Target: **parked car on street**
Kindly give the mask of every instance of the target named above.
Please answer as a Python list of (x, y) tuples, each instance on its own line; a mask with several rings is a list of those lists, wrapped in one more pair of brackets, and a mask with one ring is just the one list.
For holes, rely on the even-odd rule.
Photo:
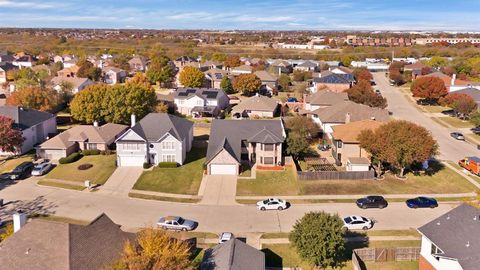
[(386, 201), (384, 197), (380, 196), (366, 196), (368, 197), (361, 198), (356, 201), (356, 203), (358, 207), (363, 209), (372, 208), (378, 208), (382, 209), (388, 206), (388, 202)]
[(157, 223), (157, 227), (158, 226), (163, 229), (167, 229), (178, 230), (187, 231), (194, 230), (197, 224), (197, 223), (191, 220), (185, 219), (181, 217), (177, 216), (169, 216), (165, 217), (161, 217)]
[(410, 199), (406, 201), (407, 206), (410, 208), (415, 208), (413, 209), (420, 208), (434, 208), (438, 207), (438, 203), (437, 202), (434, 198), (422, 197), (415, 197), (417, 198)]
[(373, 227), (373, 222), (372, 220), (365, 217), (353, 215), (352, 216), (348, 216), (343, 219), (344, 225), (342, 226), (348, 230), (367, 230)]
[(10, 173), (3, 173), (1, 174), (0, 175), (0, 181), (9, 180), (11, 180), (10, 175)]
[(230, 240), (235, 237), (234, 236), (233, 233), (229, 232), (222, 232), (219, 237), (218, 243), (221, 244)]
[(287, 100), (287, 102), (298, 102), (297, 98), (293, 97), (288, 97)]
[(15, 180), (25, 179), (25, 178), (29, 177), (31, 173), (34, 166), (35, 165), (31, 162), (23, 162), (14, 169), (10, 174), (10, 179)]
[(45, 162), (35, 165), (32, 171), (32, 176), (41, 176), (47, 173), (51, 170), (52, 166), (53, 165), (49, 162)]
[(480, 134), (480, 127), (474, 127), (476, 128), (472, 128), (471, 131), (475, 134)]
[(261, 201), (257, 202), (257, 204), (256, 204), (258, 209), (263, 211), (268, 210), (283, 210), (287, 208), (287, 202), (284, 200), (279, 199), (275, 198), (268, 198), (268, 199)]
[(458, 162), (458, 165), (463, 168), (478, 176), (480, 176), (480, 158), (478, 157), (466, 157)]
[(456, 139), (457, 140), (465, 140), (465, 138), (463, 134), (459, 132), (453, 132), (449, 134), (451, 135), (450, 136)]

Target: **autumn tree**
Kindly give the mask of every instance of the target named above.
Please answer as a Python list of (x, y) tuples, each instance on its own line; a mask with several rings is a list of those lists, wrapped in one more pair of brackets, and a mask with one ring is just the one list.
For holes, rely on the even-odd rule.
[(376, 94), (371, 86), (370, 82), (365, 80), (360, 80), (351, 88), (347, 90), (348, 98), (352, 101), (361, 104), (367, 105), (373, 107), (386, 108), (387, 104), (387, 100), (380, 95)]
[(281, 90), (285, 92), (285, 91), (289, 91), (291, 82), (291, 79), (289, 75), (285, 74), (281, 74), (278, 79), (278, 84), (281, 88)]
[(225, 91), (226, 94), (231, 94), (235, 93), (235, 91), (233, 87), (232, 83), (229, 77), (228, 76), (224, 76), (221, 81), (220, 86), (221, 89)]
[(189, 245), (185, 242), (172, 237), (172, 236), (164, 231), (151, 228), (143, 229), (137, 234), (137, 243), (126, 242), (126, 243), (120, 260), (112, 264), (108, 269), (115, 270), (193, 270), (194, 268), (190, 258), (191, 254)]
[(133, 77), (126, 82), (128, 84), (134, 84), (141, 85), (145, 87), (150, 87), (150, 85), (151, 85), (149, 80), (145, 74), (140, 72), (137, 72)]
[(236, 92), (240, 92), (244, 95), (249, 96), (255, 93), (261, 88), (262, 84), (261, 80), (254, 74), (241, 74), (234, 79), (233, 84), (233, 88), (234, 88)]
[(19, 149), (21, 149), (24, 140), (21, 131), (13, 127), (14, 121), (11, 119), (0, 115), (0, 150), (6, 152), (17, 153)]
[(6, 104), (14, 106), (21, 106), (41, 111), (52, 112), (61, 102), (61, 98), (56, 90), (50, 89), (42, 89), (39, 87), (31, 86), (16, 91), (11, 94), (6, 100)]
[(102, 74), (102, 70), (100, 68), (96, 67), (90, 62), (86, 60), (83, 60), (76, 64), (79, 65), (79, 69), (77, 72), (76, 76), (82, 78), (88, 78), (93, 81), (98, 81), (100, 78)]
[(373, 76), (368, 69), (364, 68), (356, 68), (353, 70), (353, 74), (357, 82), (361, 80), (364, 80), (369, 81), (373, 79)]
[(306, 81), (310, 79), (312, 79), (312, 72), (297, 70), (296, 69), (293, 73), (293, 81), (299, 82)]
[(205, 77), (204, 73), (199, 70), (199, 69), (195, 67), (188, 66), (183, 68), (184, 69), (180, 72), (179, 79), (180, 83), (185, 87), (189, 87), (196, 88), (201, 87), (204, 83)]
[(342, 266), (342, 260), (345, 250), (345, 232), (343, 228), (343, 221), (338, 214), (330, 214), (323, 211), (308, 212), (300, 219), (296, 221), (289, 236), (289, 240), (296, 249), (301, 258), (305, 260), (312, 266), (323, 269), (332, 268), (336, 268)]
[(434, 68), (438, 68), (443, 67), (447, 65), (447, 60), (445, 58), (438, 56), (433, 56), (429, 59), (431, 60), (426, 61), (426, 64), (430, 67)]
[(6, 225), (4, 230), (3, 233), (0, 234), (0, 242), (4, 241), (5, 240), (9, 237), (13, 235), (14, 233), (13, 223), (10, 223)]
[(224, 67), (230, 68), (237, 67), (243, 64), (238, 56), (227, 56), (224, 62)]
[(400, 72), (399, 70), (391, 70), (389, 73), (389, 79), (396, 85), (400, 85), (404, 83), (405, 81), (405, 80), (403, 76)]
[(165, 56), (159, 55), (153, 57), (151, 62), (146, 73), (146, 76), (151, 83), (156, 84), (163, 84), (167, 83), (171, 81), (174, 75), (174, 70), (170, 63), (170, 60)]
[(460, 93), (451, 93), (439, 99), (439, 105), (446, 106), (452, 108), (456, 114), (462, 118), (468, 118), (470, 114), (474, 112), (477, 108), (477, 105), (474, 99), (470, 96), (466, 94)]
[(427, 76), (425, 77), (421, 77), (416, 79), (413, 83), (411, 87), (411, 91), (414, 97), (418, 97), (423, 98), (431, 102), (436, 103), (442, 97), (448, 94), (448, 91), (443, 81), (439, 78), (431, 76)]
[(399, 171), (399, 176), (404, 178), (405, 169), (416, 163), (421, 163), (427, 160), (437, 154), (438, 146), (436, 142), (428, 130), (423, 127), (407, 121), (401, 120), (395, 120), (384, 124), (374, 131), (370, 130), (365, 130), (360, 133), (359, 138), (360, 146), (371, 154), (372, 164), (378, 175), (382, 175), (383, 169), (382, 164), (388, 164)]
[(310, 144), (315, 136), (320, 132), (320, 128), (311, 118), (304, 116), (299, 116), (299, 115), (288, 119), (285, 123), (285, 127), (288, 133), (287, 140), (287, 153), (293, 156), (297, 159), (302, 159), (305, 155), (309, 153), (310, 149)]

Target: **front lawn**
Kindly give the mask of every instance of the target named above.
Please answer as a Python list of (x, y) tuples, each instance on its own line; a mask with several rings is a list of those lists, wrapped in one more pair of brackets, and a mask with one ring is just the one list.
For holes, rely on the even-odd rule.
[(11, 172), (15, 167), (19, 165), (23, 162), (28, 161), (32, 161), (32, 159), (33, 155), (27, 154), (17, 158), (7, 159), (5, 162), (1, 161), (0, 162), (0, 173), (4, 173)]
[[(116, 155), (93, 155), (91, 156), (84, 156), (79, 160), (75, 162), (68, 164), (59, 164), (50, 172), (45, 176), (45, 178), (82, 182), (86, 180), (90, 180), (92, 184), (104, 184), (113, 173), (116, 168), (115, 160), (116, 162)], [(90, 169), (84, 170), (79, 170), (78, 166), (82, 164), (88, 164), (86, 163), (94, 165)]]
[(299, 191), (299, 183), (296, 179), (294, 170), (290, 167), (286, 167), (284, 171), (264, 171), (256, 170), (256, 179), (237, 179), (237, 196), (273, 195), (298, 195)]
[(445, 117), (437, 117), (438, 120), (442, 121), (455, 128), (473, 128), (474, 126), (469, 121), (458, 119), (460, 118), (447, 116)]
[(203, 165), (205, 161), (206, 148), (194, 148), (187, 154), (187, 158), (185, 164), (176, 168), (160, 168), (156, 167), (149, 171), (145, 171), (134, 185), (133, 189), (179, 194), (185, 194), (196, 195), (200, 186), (203, 175)]

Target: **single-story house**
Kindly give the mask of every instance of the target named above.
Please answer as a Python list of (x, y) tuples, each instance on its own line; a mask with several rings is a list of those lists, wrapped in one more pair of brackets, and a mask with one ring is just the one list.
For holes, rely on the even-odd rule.
[(421, 248), (419, 262), (419, 270), (475, 270), (479, 269), (480, 261), (480, 225), (480, 209), (474, 207), (466, 204), (462, 204), (428, 223), (418, 228), (418, 232), (422, 235)]
[(219, 244), (206, 250), (199, 270), (265, 270), (265, 254), (261, 251), (254, 248), (239, 240), (234, 238), (224, 243)]
[(157, 165), (161, 162), (175, 162), (182, 165), (186, 159), (187, 153), (191, 150), (193, 142), (193, 122), (180, 117), (164, 113), (150, 113), (137, 123), (135, 121), (135, 116), (132, 116), (132, 127), (116, 140), (117, 162), (117, 166), (142, 166), (145, 162), (153, 165)]
[(269, 65), (271, 66), (277, 71), (278, 71), (279, 76), (282, 73), (288, 74), (292, 72), (293, 70), (292, 64), (284, 60), (278, 59)]
[(347, 92), (337, 92), (329, 90), (321, 90), (317, 92), (309, 95), (305, 95), (304, 100), (304, 109), (308, 111), (313, 111), (322, 108), (328, 107), (339, 103), (343, 103), (345, 101), (349, 101)]
[(297, 70), (309, 72), (314, 72), (318, 71), (319, 67), (318, 64), (309, 60), (306, 61), (294, 67), (294, 70)]
[[(13, 120), (13, 127), (22, 131), (22, 135), (24, 139), (21, 149), (19, 149), (18, 154), (23, 154), (33, 149), (37, 145), (44, 142), (51, 135), (57, 133), (57, 129), (56, 116), (52, 114), (22, 107), (16, 106), (0, 106), (0, 115), (9, 118)], [(0, 155), (11, 155), (13, 154), (0, 151)]]
[(97, 149), (103, 151), (108, 150), (118, 137), (122, 135), (128, 128), (128, 126), (112, 123), (108, 123), (100, 127), (96, 123), (93, 125), (81, 125), (73, 127), (46, 141), (37, 147), (37, 156), (49, 159), (60, 159), (80, 150), (92, 150)]
[(65, 68), (57, 72), (57, 76), (62, 77), (75, 77), (79, 69), (79, 66), (75, 65), (72, 66), (67, 68)]
[(13, 61), (12, 60), (12, 64), (19, 67), (20, 68), (29, 67), (31, 68), (36, 62), (36, 58), (30, 55), (25, 55), (18, 57)]
[(412, 74), (412, 78), (414, 79), (418, 76), (422, 75), (422, 70), (424, 70), (424, 69), (429, 67), (427, 66), (421, 62), (415, 62), (415, 63), (407, 65), (405, 65), (403, 69), (405, 73), (406, 72), (411, 72)]
[(200, 117), (205, 115), (210, 116), (215, 116), (223, 110), (228, 107), (229, 103), (229, 99), (223, 90), (219, 89), (197, 88), (180, 88), (175, 92), (174, 101), (175, 105), (178, 112), (185, 115), (190, 115), (196, 117)]
[(327, 88), (333, 91), (338, 92), (342, 92), (351, 88), (355, 80), (353, 74), (349, 74), (347, 73), (343, 74), (339, 74), (329, 71), (325, 71), (320, 73), (320, 77), (313, 78), (313, 86), (311, 89), (313, 93), (323, 88)]
[(253, 70), (252, 66), (246, 65), (242, 65), (240, 66), (231, 68), (231, 74), (235, 76), (243, 74), (250, 74), (254, 71)]
[(65, 83), (70, 84), (72, 88), (71, 90), (73, 94), (75, 94), (83, 90), (88, 86), (94, 84), (94, 82), (87, 78), (71, 77), (55, 77), (51, 79), (51, 83), (56, 91), (62, 91), (63, 84)]
[(480, 86), (480, 84), (474, 82), (457, 79), (455, 74), (451, 77), (439, 71), (425, 75), (419, 76), (416, 78), (425, 77), (435, 77), (441, 79), (444, 83), (445, 86), (449, 92), (453, 92), (469, 87)]
[(207, 174), (214, 175), (238, 175), (240, 172), (240, 165), (243, 163), (254, 163), (263, 166), (275, 166), (283, 164), (282, 145), (286, 138), (286, 134), (281, 120), (226, 120), (214, 119), (212, 123), (211, 130), (206, 159)]
[(252, 118), (275, 117), (279, 110), (279, 102), (276, 100), (266, 96), (258, 95), (251, 97), (244, 100), (239, 104), (233, 107), (231, 113), (234, 117), (241, 118), (247, 117)]
[(267, 92), (271, 95), (272, 93), (278, 89), (278, 77), (266, 71), (262, 70), (258, 71), (257, 70), (254, 74), (262, 81), (261, 91), (263, 90)]
[(456, 90), (450, 93), (461, 94), (465, 94), (473, 98), (479, 109), (480, 107), (480, 88), (468, 87), (462, 89)]
[(41, 219), (34, 219), (24, 224), (26, 220), (26, 214), (19, 214), (25, 216), (16, 220), (20, 229), (0, 243), (0, 264), (3, 269), (16, 270), (37, 269), (73, 270), (96, 269), (104, 269), (120, 259), (126, 242), (136, 243), (136, 237), (134, 233), (125, 232), (106, 215), (102, 214), (87, 225), (80, 225)]

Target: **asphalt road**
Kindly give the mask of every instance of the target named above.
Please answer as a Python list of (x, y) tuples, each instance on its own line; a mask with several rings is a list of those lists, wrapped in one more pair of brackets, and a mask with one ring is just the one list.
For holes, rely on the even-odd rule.
[(476, 145), (463, 141), (459, 141), (451, 137), (450, 134), (455, 129), (450, 129), (442, 126), (420, 111), (410, 102), (402, 91), (396, 87), (390, 86), (388, 80), (383, 73), (374, 73), (374, 78), (377, 84), (376, 88), (380, 89), (383, 96), (387, 99), (388, 103), (387, 109), (392, 112), (394, 118), (406, 120), (413, 122), (422, 126), (429, 130), (437, 141), (439, 145), (440, 151), (438, 158), (442, 160), (447, 160), (455, 162), (467, 156), (473, 156), (480, 155), (480, 151), (476, 149)]

